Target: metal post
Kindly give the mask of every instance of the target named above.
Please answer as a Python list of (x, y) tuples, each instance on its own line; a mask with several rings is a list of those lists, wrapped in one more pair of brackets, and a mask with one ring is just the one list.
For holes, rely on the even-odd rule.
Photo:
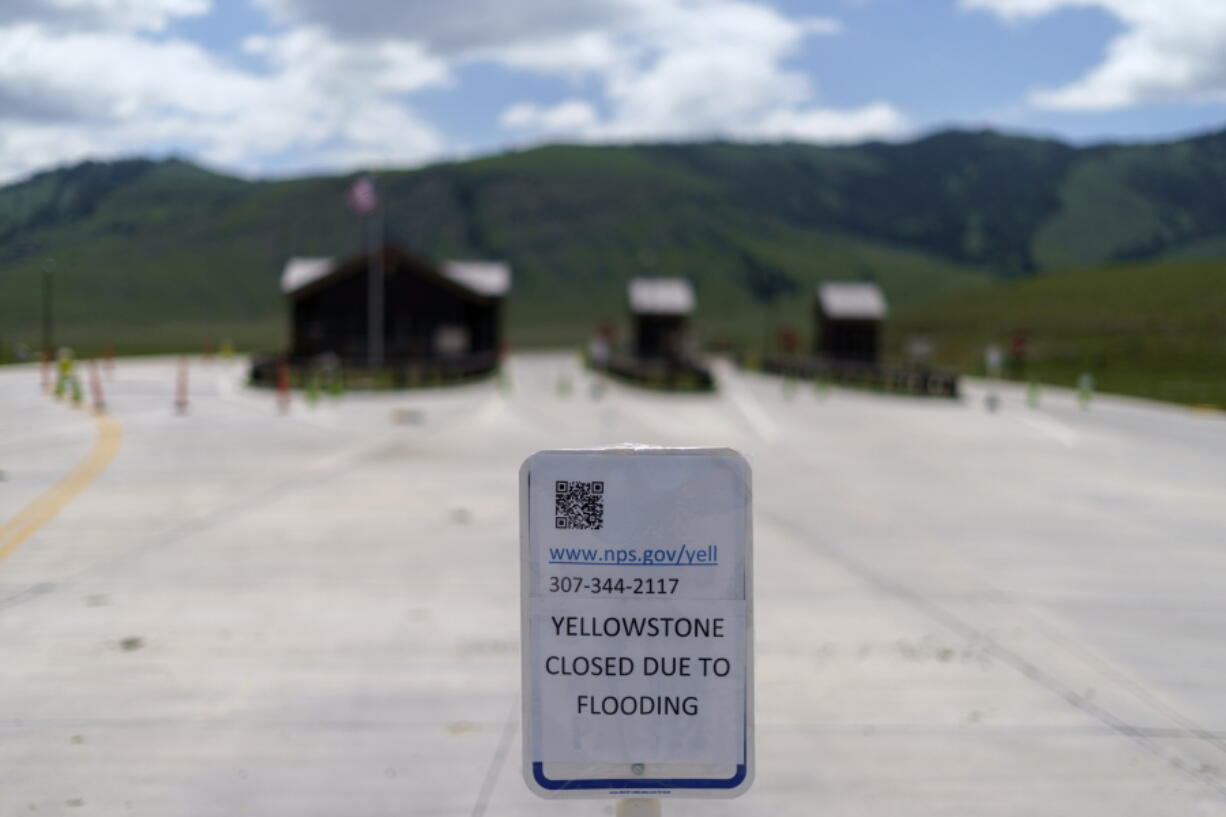
[(625, 798), (618, 799), (615, 811), (615, 817), (661, 817), (662, 808), (660, 798)]
[(380, 204), (371, 215), (368, 287), (368, 365), (372, 376), (384, 365), (384, 281), (382, 235), (382, 213)]
[(55, 259), (48, 258), (43, 261), (43, 274), (42, 278), (43, 298), (42, 333), (42, 345), (49, 355), (54, 346), (53, 327), (53, 276), (55, 265)]
[(988, 381), (988, 392), (985, 399), (986, 408), (990, 412), (995, 412), (1000, 407), (1001, 399), (999, 392), (1000, 381), (1002, 374), (1002, 365), (1003, 357), (1000, 348), (994, 344), (989, 344), (984, 350), (985, 370)]
[(275, 383), (278, 410), (283, 414), (288, 412), (290, 405), (290, 376), (288, 362), (284, 356), (276, 360)]
[(174, 405), (177, 414), (184, 414), (187, 412), (189, 404), (188, 389), (188, 359), (186, 355), (180, 355), (176, 378), (175, 398)]
[(89, 380), (93, 406), (95, 413), (100, 415), (105, 413), (105, 403), (98, 363), (96, 358), (92, 358), (89, 362)]

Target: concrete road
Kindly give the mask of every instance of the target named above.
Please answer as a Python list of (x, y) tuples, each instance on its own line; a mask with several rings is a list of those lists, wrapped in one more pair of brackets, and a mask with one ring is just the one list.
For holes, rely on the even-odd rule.
[(1084, 412), (1069, 393), (1050, 391), (1034, 410), (1012, 389), (992, 414), (977, 383), (960, 403), (784, 388), (779, 380), (718, 367), (718, 396), (673, 396), (637, 391), (583, 374), (567, 355), (530, 355), (511, 360), (509, 392), (493, 383), (388, 396), (351, 396), (278, 414), (271, 396), (243, 388), (241, 364), (192, 362), (189, 412), (173, 412), (174, 361), (122, 361), (104, 385), (120, 437), (107, 458), (95, 419), (40, 395), (36, 368), (0, 369), (0, 811), (0, 815), (284, 816), (333, 815), (610, 815), (609, 801), (538, 801), (519, 779), (517, 466), (533, 450), (631, 442), (735, 446), (755, 470), (758, 778), (739, 801), (668, 801), (667, 815), (1044, 815), (1226, 815), (1226, 419), (1221, 415), (1102, 397)]

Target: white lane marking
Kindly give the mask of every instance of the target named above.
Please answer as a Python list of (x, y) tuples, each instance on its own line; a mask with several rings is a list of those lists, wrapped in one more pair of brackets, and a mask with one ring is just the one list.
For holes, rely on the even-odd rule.
[(1050, 419), (1013, 414), (1014, 417), (1024, 424), (1068, 447), (1073, 447), (1077, 442), (1080, 436), (1074, 430), (1063, 424)]
[(734, 384), (735, 375), (728, 364), (720, 363), (716, 367), (718, 374), (717, 387), (726, 394), (733, 405), (744, 417), (756, 434), (768, 442), (773, 441), (779, 436), (778, 427), (756, 400), (738, 384)]

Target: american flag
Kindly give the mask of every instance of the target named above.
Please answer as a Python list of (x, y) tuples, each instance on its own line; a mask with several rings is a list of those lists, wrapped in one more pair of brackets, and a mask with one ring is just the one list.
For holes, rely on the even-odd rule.
[(348, 190), (346, 196), (346, 202), (357, 214), (368, 215), (377, 208), (378, 202), (374, 180), (370, 175), (364, 175), (355, 180)]

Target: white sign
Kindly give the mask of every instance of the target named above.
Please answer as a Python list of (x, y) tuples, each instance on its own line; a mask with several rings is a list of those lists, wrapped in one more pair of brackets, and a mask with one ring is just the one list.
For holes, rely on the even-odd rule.
[(736, 796), (749, 787), (753, 774), (751, 507), (749, 466), (739, 454), (726, 449), (676, 449), (625, 447), (593, 451), (547, 451), (530, 456), (521, 469), (521, 535), (523, 596), (524, 772), (530, 788), (545, 797)]

